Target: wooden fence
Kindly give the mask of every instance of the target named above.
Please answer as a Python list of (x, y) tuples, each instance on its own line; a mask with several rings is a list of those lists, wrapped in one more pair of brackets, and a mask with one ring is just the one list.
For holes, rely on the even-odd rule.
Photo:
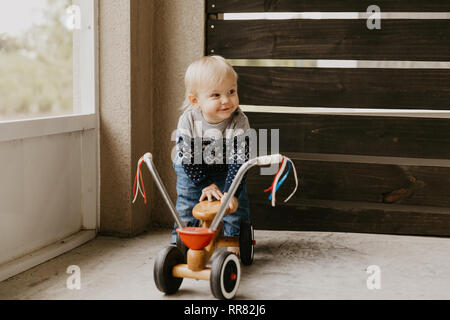
[[(255, 171), (250, 173), (248, 183), (252, 220), (256, 229), (358, 232), (450, 236), (450, 118), (410, 116), (315, 114), (302, 112), (302, 108), (401, 109), (450, 110), (450, 68), (362, 68), (262, 67), (236, 66), (239, 77), (240, 105), (291, 107), (298, 108), (299, 112), (285, 113), (271, 112), (247, 112), (253, 129), (280, 129), (280, 151), (294, 160), (301, 177), (299, 192), (286, 205), (281, 201), (292, 189), (293, 179), (284, 185), (277, 195), (277, 206), (273, 209), (262, 190), (272, 182), (272, 176), (261, 176)], [(221, 13), (258, 12), (364, 12), (374, 1), (354, 0), (280, 0), (276, 1), (252, 0), (207, 0), (207, 12), (205, 53), (221, 55), (228, 59), (255, 59), (407, 61), (450, 61), (450, 19), (381, 19), (381, 29), (368, 29), (364, 19), (224, 20)], [(377, 4), (383, 12), (450, 12), (450, 0), (377, 0)]]

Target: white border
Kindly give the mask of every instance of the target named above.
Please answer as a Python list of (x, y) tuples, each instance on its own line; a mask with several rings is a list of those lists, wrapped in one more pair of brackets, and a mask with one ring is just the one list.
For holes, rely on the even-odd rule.
[(241, 105), (240, 105), (241, 110), (244, 112), (271, 113), (300, 114), (314, 114), (348, 116), (367, 116), (390, 117), (401, 117), (424, 118), (450, 118), (450, 110), (436, 110), (402, 109), (363, 109), (341, 108), (320, 108), (300, 107), (272, 106)]
[(391, 60), (345, 60), (323, 59), (226, 59), (233, 67), (259, 67), (257, 68), (272, 67), (323, 68), (366, 69), (450, 69), (450, 62), (442, 61), (409, 61), (403, 60), (399, 61)]
[[(219, 19), (228, 20), (284, 20), (307, 19), (317, 20), (326, 19), (368, 19), (375, 13), (369, 12), (259, 12), (255, 13), (221, 13)], [(442, 20), (449, 19), (450, 15), (450, 12), (383, 12), (381, 10), (379, 14), (381, 19), (429, 19)]]

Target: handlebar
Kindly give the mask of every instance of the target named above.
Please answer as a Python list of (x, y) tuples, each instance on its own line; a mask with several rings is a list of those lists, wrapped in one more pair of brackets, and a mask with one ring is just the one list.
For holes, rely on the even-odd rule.
[(282, 154), (276, 154), (274, 155), (268, 155), (255, 158), (251, 159), (243, 164), (238, 171), (232, 183), (228, 192), (225, 196), (222, 202), (218, 212), (212, 222), (208, 231), (215, 232), (220, 222), (225, 214), (229, 204), (244, 176), (247, 171), (252, 167), (256, 165), (263, 166), (265, 165), (281, 163), (283, 158)]
[[(260, 166), (281, 163), (284, 157), (280, 154), (276, 154), (274, 155), (267, 155), (251, 159), (243, 164), (238, 171), (232, 183), (228, 192), (225, 196), (217, 213), (210, 226), (209, 231), (215, 232), (220, 222), (225, 214), (230, 202), (243, 178), (246, 172), (252, 167), (256, 165)], [(151, 153), (146, 153), (143, 158), (157, 185), (176, 223), (179, 228), (184, 228), (185, 226), (184, 222), (179, 217), (176, 210), (160, 177), (153, 162), (153, 158)]]

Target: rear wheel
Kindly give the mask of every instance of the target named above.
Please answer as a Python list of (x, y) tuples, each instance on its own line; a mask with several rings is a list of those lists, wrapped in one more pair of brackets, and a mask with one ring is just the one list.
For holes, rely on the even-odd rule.
[(157, 287), (161, 292), (168, 294), (172, 294), (176, 292), (179, 288), (184, 278), (177, 278), (172, 276), (172, 271), (175, 266), (179, 264), (184, 264), (185, 258), (183, 254), (179, 248), (174, 246), (170, 246), (160, 251), (155, 261), (154, 268), (154, 280)]
[(248, 220), (241, 220), (240, 231), (239, 241), (240, 245), (240, 256), (242, 264), (246, 266), (252, 264), (254, 255), (254, 233), (252, 223)]

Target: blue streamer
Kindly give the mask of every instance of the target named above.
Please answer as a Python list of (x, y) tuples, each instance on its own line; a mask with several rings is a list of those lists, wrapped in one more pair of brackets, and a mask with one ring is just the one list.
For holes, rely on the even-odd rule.
[[(291, 164), (289, 160), (288, 165), (289, 165), (287, 173), (283, 176), (283, 177), (278, 183), (275, 189), (275, 192), (277, 192), (279, 188), (284, 182), (289, 174), (291, 168)], [(272, 199), (272, 192), (269, 197), (270, 202)]]

